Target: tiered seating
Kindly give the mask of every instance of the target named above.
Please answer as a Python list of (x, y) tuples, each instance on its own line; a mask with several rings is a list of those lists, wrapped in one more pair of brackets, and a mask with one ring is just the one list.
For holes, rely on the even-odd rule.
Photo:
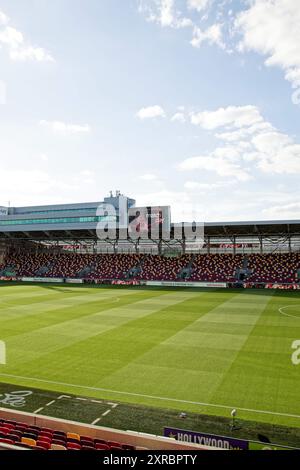
[(140, 256), (133, 254), (125, 254), (121, 255), (115, 254), (108, 255), (98, 255), (94, 258), (95, 262), (95, 270), (87, 277), (94, 279), (124, 279), (129, 270), (136, 266), (140, 260)]
[(182, 269), (188, 265), (191, 259), (191, 255), (187, 255), (179, 257), (173, 258), (168, 258), (156, 255), (148, 255), (144, 257), (142, 265), (142, 269), (140, 273), (136, 278), (146, 280), (169, 280), (173, 281), (177, 280), (178, 276)]
[(115, 451), (130, 450), (136, 450), (134, 446), (122, 444), (118, 442), (114, 442), (90, 437), (71, 432), (66, 432), (44, 427), (40, 427), (11, 420), (0, 419), (0, 443), (18, 446), (18, 447), (37, 450), (88, 450), (92, 451), (97, 450), (111, 450)]
[(95, 255), (68, 253), (66, 254), (53, 255), (53, 265), (51, 269), (47, 272), (46, 277), (61, 278), (76, 278), (81, 271), (88, 266), (93, 264), (95, 260)]
[(36, 272), (41, 268), (53, 262), (53, 255), (47, 254), (40, 254), (36, 255), (32, 254), (27, 254), (23, 253), (25, 254), (20, 254), (12, 255), (6, 260), (6, 264), (2, 267), (13, 266), (15, 272), (17, 276), (21, 276), (26, 277), (35, 276)]
[[(61, 254), (20, 254), (9, 256), (3, 268), (9, 265), (14, 267), (16, 276), (25, 277), (34, 277), (38, 275), (43, 277), (72, 278), (76, 278), (86, 267), (91, 267), (91, 271), (86, 277), (89, 279), (123, 279), (129, 270), (137, 265), (140, 259), (139, 255), (95, 255), (67, 253)], [(37, 273), (44, 267), (48, 267), (47, 271), (43, 274)]]
[[(124, 280), (131, 269), (139, 265), (141, 269), (134, 279), (141, 280), (165, 280), (176, 281), (180, 272), (193, 260), (192, 267), (192, 275), (186, 280), (191, 281), (220, 282), (234, 282), (237, 269), (243, 268), (244, 255), (216, 254), (197, 255), (193, 258), (189, 255), (173, 258), (153, 255), (120, 254), (94, 255), (69, 253), (57, 254), (47, 254), (38, 255), (28, 254), (9, 255), (4, 266), (14, 266), (17, 276), (24, 277), (33, 277), (37, 276), (65, 278), (75, 278), (81, 275), (87, 279), (102, 280)], [(246, 281), (255, 283), (264, 282), (297, 283), (297, 272), (300, 268), (300, 253), (284, 254), (248, 255), (248, 269), (253, 273)], [(40, 269), (47, 266), (45, 272)]]
[(219, 282), (233, 282), (235, 279), (235, 274), (237, 269), (242, 267), (243, 263), (243, 255), (238, 255), (234, 256), (229, 254), (211, 254), (209, 255), (197, 255), (194, 260), (193, 267), (193, 271), (191, 276), (189, 280), (196, 281)]
[(250, 255), (248, 267), (252, 270), (252, 274), (248, 279), (249, 282), (260, 282), (283, 283), (297, 283), (297, 272), (300, 266), (300, 253), (293, 253), (291, 254), (280, 254)]

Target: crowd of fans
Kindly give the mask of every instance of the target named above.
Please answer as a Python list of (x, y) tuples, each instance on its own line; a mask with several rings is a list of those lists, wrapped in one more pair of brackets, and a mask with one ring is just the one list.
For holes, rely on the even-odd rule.
[[(192, 255), (184, 255), (180, 257), (166, 257), (155, 255), (119, 254), (82, 254), (68, 253), (54, 254), (17, 254), (8, 256), (0, 269), (0, 273), (6, 269), (14, 272), (16, 277), (33, 277), (84, 278), (90, 280), (124, 280), (128, 279), (145, 280), (168, 280), (173, 281), (185, 279), (189, 281), (222, 282), (233, 282), (237, 280), (237, 272), (245, 266), (245, 256), (241, 255), (220, 254)], [(261, 255), (257, 254), (247, 256), (247, 267), (248, 273), (244, 281), (256, 283), (264, 282), (293, 283), (298, 282), (298, 273), (300, 269), (300, 253), (292, 253), (290, 254), (267, 254)], [(188, 272), (186, 276), (181, 276), (184, 271)]]

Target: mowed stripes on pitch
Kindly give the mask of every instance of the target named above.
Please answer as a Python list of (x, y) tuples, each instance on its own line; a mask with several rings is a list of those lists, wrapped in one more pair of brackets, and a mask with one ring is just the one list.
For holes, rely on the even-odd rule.
[[(253, 296), (245, 298), (244, 294), (227, 294), (223, 303), (218, 295), (207, 294), (206, 297), (210, 297), (210, 302), (206, 299), (191, 300), (185, 303), (183, 312), (174, 312), (168, 308), (168, 312), (163, 312), (155, 320), (159, 325), (163, 321), (169, 322), (168, 333), (159, 343), (116, 373), (97, 383), (99, 387), (115, 389), (118, 383), (126, 384), (130, 392), (139, 389), (143, 393), (156, 394), (184, 400), (188, 394), (190, 400), (209, 403), (215, 391), (223, 380), (224, 376), (230, 368), (254, 327), (270, 298), (266, 296), (261, 303), (253, 301)], [(182, 328), (176, 328), (176, 318), (181, 321), (187, 316), (190, 306), (190, 321)], [(215, 324), (223, 326), (220, 332), (216, 333)], [(149, 325), (151, 330), (155, 325)], [(127, 377), (133, 377), (129, 382)], [(202, 325), (206, 327), (203, 332)]]
[[(178, 383), (188, 385), (190, 399), (207, 400), (222, 376), (241, 340), (245, 341), (246, 336), (236, 334), (234, 338), (227, 334), (222, 334), (222, 349), (219, 337), (212, 330), (210, 347), (207, 343), (208, 333), (194, 331), (201, 315), (209, 322), (227, 322), (234, 307), (240, 308), (236, 301), (236, 295), (232, 293), (232, 299), (220, 304), (221, 295), (175, 292), (170, 294), (160, 294), (158, 298), (147, 299), (89, 315), (57, 324), (14, 337), (11, 345), (19, 355), (14, 362), (22, 364), (22, 368), (13, 368), (17, 374), (27, 369), (33, 376), (40, 373), (42, 364), (46, 359), (54, 368), (55, 379), (65, 380), (66, 370), (72, 370), (71, 383), (81, 383), (83, 376), (86, 384), (108, 388), (114, 388), (142, 393), (161, 394), (171, 397), (185, 398), (187, 389)], [(248, 333), (256, 316), (247, 317), (245, 310), (240, 317), (240, 322), (246, 323), (246, 333)], [(55, 359), (59, 350), (59, 356), (64, 362), (64, 367), (59, 369)], [(200, 391), (198, 385), (201, 380), (206, 384)], [(208, 313), (206, 313), (204, 296), (207, 300)], [(179, 302), (181, 307), (179, 311), (175, 308)], [(195, 341), (191, 344), (191, 334)], [(78, 341), (81, 345), (78, 350)]]
[[(300, 403), (299, 399), (300, 387), (300, 368), (295, 366), (291, 361), (292, 343), (300, 337), (300, 319), (282, 317), (279, 313), (279, 308), (284, 302), (293, 306), (297, 301), (296, 295), (290, 299), (286, 296), (282, 297), (279, 293), (273, 296), (272, 300), (266, 307), (236, 358), (212, 399), (219, 401), (228, 399), (228, 393), (235, 397), (235, 403), (242, 408), (246, 403), (249, 408), (269, 410), (281, 413), (292, 413), (300, 415)], [(280, 422), (274, 417), (272, 422)]]
[[(48, 376), (49, 372), (64, 379), (68, 373), (71, 381), (75, 378), (87, 380), (89, 384), (93, 384), (98, 378), (95, 374), (95, 367), (99, 368), (99, 372), (109, 371), (112, 366), (112, 362), (128, 360), (127, 354), (123, 355), (116, 344), (107, 337), (110, 330), (117, 330), (122, 325), (176, 303), (183, 302), (186, 297), (195, 296), (195, 293), (172, 293), (160, 291), (147, 292), (144, 296), (134, 292), (129, 296), (130, 291), (118, 291), (108, 290), (110, 297), (110, 301), (101, 289), (92, 296), (93, 300), (88, 296), (82, 296), (79, 305), (77, 297), (72, 307), (57, 304), (57, 299), (52, 299), (55, 306), (55, 312), (43, 311), (43, 305), (35, 304), (32, 308), (37, 309), (38, 313), (28, 321), (24, 312), (25, 317), (20, 323), (19, 329), (26, 323), (25, 333), (20, 331), (16, 335), (17, 323), (14, 319), (9, 326), (4, 320), (4, 330), (9, 328), (11, 334), (5, 337), (8, 351), (8, 368), (15, 373), (24, 372), (41, 376)], [(132, 344), (126, 344), (129, 351)], [(45, 308), (49, 310), (48, 302)], [(96, 302), (94, 296), (98, 297)], [(115, 302), (117, 296), (119, 301)]]
[[(278, 307), (296, 303), (297, 297), (281, 296), (277, 293), (212, 290), (116, 289), (111, 288), (15, 286), (0, 289), (0, 339), (7, 340), (8, 364), (0, 367), (0, 380), (39, 387), (65, 392), (74, 392), (104, 398), (116, 398), (118, 390), (120, 400), (162, 406), (162, 402), (149, 397), (162, 397), (171, 401), (164, 401), (165, 406), (180, 408), (186, 400), (185, 410), (223, 414), (225, 409), (193, 405), (192, 402), (222, 405), (300, 415), (295, 389), (300, 389), (299, 370), (290, 364), (290, 341), (300, 338), (300, 322), (278, 314)], [(274, 416), (274, 422), (291, 423), (283, 416)], [(16, 378), (20, 376), (33, 378), (29, 381)], [(249, 412), (244, 417), (258, 418)], [(261, 415), (261, 419), (271, 420), (270, 416)], [(1, 372), (12, 376), (1, 376)], [(33, 299), (30, 305), (30, 291)], [(45, 380), (39, 383), (35, 378)], [(77, 389), (70, 385), (83, 387)]]

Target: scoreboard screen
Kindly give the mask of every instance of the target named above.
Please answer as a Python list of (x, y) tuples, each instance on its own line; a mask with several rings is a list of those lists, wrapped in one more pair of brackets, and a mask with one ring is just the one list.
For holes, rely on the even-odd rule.
[(151, 206), (147, 207), (135, 207), (129, 209), (129, 223), (128, 230), (129, 236), (134, 233), (143, 236), (151, 236), (151, 238), (155, 238), (162, 235), (166, 236), (170, 235), (171, 225), (170, 206)]

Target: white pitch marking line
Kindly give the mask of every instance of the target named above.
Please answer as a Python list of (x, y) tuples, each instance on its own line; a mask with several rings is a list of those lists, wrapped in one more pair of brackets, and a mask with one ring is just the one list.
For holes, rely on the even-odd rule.
[(288, 314), (284, 312), (285, 309), (297, 306), (299, 307), (299, 304), (295, 304), (297, 305), (290, 305), (282, 307), (278, 309), (281, 314), (288, 317), (293, 318), (299, 319), (300, 317), (295, 315)]
[(53, 404), (53, 402), (54, 404), (56, 400), (53, 400), (51, 401), (44, 406), (49, 406)]
[(57, 398), (59, 400), (65, 398), (66, 398), (70, 399), (71, 397), (66, 395), (62, 395)]
[(98, 418), (90, 424), (95, 425), (101, 420), (101, 419), (102, 418)]
[(119, 391), (102, 388), (72, 384), (36, 378), (20, 376), (10, 374), (0, 373), (0, 376), (23, 380), (32, 381), (54, 385), (70, 387), (99, 392), (113, 393), (115, 394), (136, 397), (146, 398), (156, 400), (173, 402), (186, 404), (190, 404), (199, 406), (203, 406), (215, 408), (231, 410), (235, 408), (241, 411), (278, 416), (300, 419), (300, 415), (285, 413), (275, 412), (262, 410), (258, 410), (229, 405), (215, 404), (185, 400), (165, 397), (161, 397), (152, 395), (141, 394), (132, 392)]
[(89, 400), (86, 398), (76, 397), (76, 400), (85, 401)]
[[(101, 417), (98, 418), (90, 424), (94, 425), (97, 424), (102, 418), (103, 417), (107, 416), (112, 410), (113, 409), (118, 406), (118, 404), (110, 402), (106, 403), (112, 407), (112, 409), (109, 409), (103, 413), (102, 413)], [(91, 402), (98, 403), (102, 403), (102, 400), (101, 402), (97, 400), (90, 400)]]
[(38, 414), (40, 412), (45, 408), (43, 407), (40, 408), (35, 411), (34, 410), (34, 414)]

